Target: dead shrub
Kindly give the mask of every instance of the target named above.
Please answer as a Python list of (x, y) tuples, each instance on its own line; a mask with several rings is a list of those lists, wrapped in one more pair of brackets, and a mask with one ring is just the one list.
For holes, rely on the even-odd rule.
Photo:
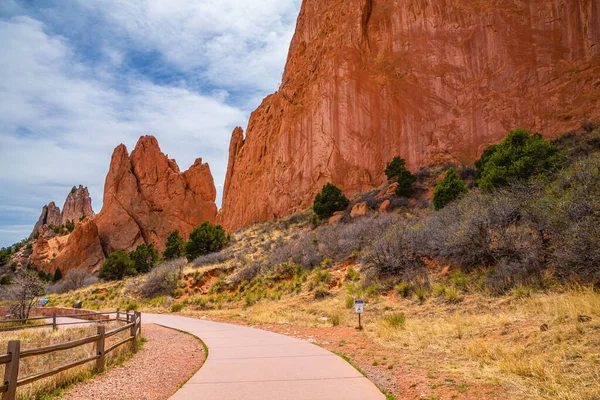
[(405, 280), (411, 280), (424, 273), (424, 269), (425, 265), (418, 251), (418, 242), (415, 233), (416, 229), (408, 224), (402, 222), (391, 227), (384, 236), (372, 242), (363, 258), (363, 261), (374, 268), (379, 276), (390, 276), (399, 277)]
[(344, 260), (354, 253), (359, 253), (372, 242), (374, 238), (383, 237), (389, 228), (398, 221), (399, 217), (394, 214), (376, 214), (352, 220), (352, 221), (346, 224), (340, 224), (324, 226), (318, 229), (316, 234), (319, 251), (323, 257), (332, 259), (337, 262)]
[(147, 274), (145, 282), (140, 287), (140, 291), (143, 296), (147, 298), (151, 298), (168, 295), (173, 296), (179, 287), (179, 283), (183, 276), (183, 268), (185, 264), (184, 258), (176, 260), (170, 261), (156, 267), (148, 274)]

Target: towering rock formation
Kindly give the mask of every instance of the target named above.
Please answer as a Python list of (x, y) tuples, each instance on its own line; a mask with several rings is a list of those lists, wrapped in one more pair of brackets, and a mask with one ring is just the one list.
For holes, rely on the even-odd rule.
[(304, 0), (279, 91), (265, 99), (251, 117), (245, 139), (240, 129), (235, 130), (231, 142), (229, 166), (220, 221), (230, 230), (256, 221), (275, 218), (309, 206), (315, 194), (326, 182), (333, 182), (349, 194), (382, 184), (384, 165), (396, 155), (404, 156), (410, 169), (449, 159), (465, 162), (473, 161), (485, 147), (500, 140), (510, 129), (522, 126), (551, 136), (577, 126), (586, 117), (600, 117), (600, 3), (595, 0), (486, 0), (466, 2), (461, 0), (401, 1), (379, 0)]
[(43, 206), (41, 214), (38, 220), (35, 225), (30, 237), (33, 237), (36, 233), (40, 232), (40, 230), (43, 226), (52, 225), (61, 225), (61, 213), (60, 209), (56, 206), (54, 202), (51, 202), (47, 205)]
[[(124, 144), (119, 146), (114, 151), (105, 184), (103, 209), (94, 217), (88, 192), (85, 187), (74, 188), (68, 196), (62, 213), (51, 203), (45, 207), (34, 232), (40, 229), (40, 235), (34, 245), (29, 262), (51, 273), (59, 267), (64, 274), (74, 268), (84, 268), (90, 271), (96, 271), (110, 253), (116, 250), (130, 251), (142, 243), (153, 243), (162, 250), (169, 232), (176, 229), (185, 237), (189, 235), (194, 227), (205, 221), (215, 222), (217, 210), (215, 202), (216, 191), (209, 166), (199, 159), (186, 171), (181, 173), (175, 160), (171, 160), (161, 152), (157, 140), (151, 136), (141, 137), (130, 156)], [(54, 236), (46, 224), (59, 224), (68, 220), (76, 221), (74, 232), (66, 236)], [(80, 223), (81, 216), (89, 217)]]
[(91, 201), (87, 187), (80, 186), (78, 187), (73, 187), (66, 200), (61, 213), (61, 224), (65, 224), (69, 220), (75, 222), (77, 222), (84, 217), (91, 218), (95, 215), (92, 208)]
[(171, 160), (161, 152), (157, 140), (151, 136), (145, 136), (140, 139), (130, 156), (125, 146), (121, 145), (115, 149), (105, 184), (103, 208), (95, 219), (104, 252), (108, 254), (115, 250), (131, 250), (141, 243), (154, 243), (159, 249), (163, 249), (168, 233), (176, 228), (186, 238), (194, 227), (205, 221), (215, 222), (217, 210), (215, 202), (216, 192), (210, 168), (199, 159), (186, 171), (181, 173), (175, 160)]

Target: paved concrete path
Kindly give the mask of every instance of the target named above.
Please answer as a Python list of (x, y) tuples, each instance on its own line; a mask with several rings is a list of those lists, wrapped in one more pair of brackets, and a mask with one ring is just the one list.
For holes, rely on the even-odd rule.
[(385, 396), (367, 379), (341, 358), (317, 346), (301, 340), (257, 329), (170, 315), (157, 315), (143, 313), (142, 323), (154, 323), (188, 332), (202, 339), (209, 348), (209, 354), (204, 366), (170, 399), (181, 400), (195, 399), (216, 400), (384, 400)]

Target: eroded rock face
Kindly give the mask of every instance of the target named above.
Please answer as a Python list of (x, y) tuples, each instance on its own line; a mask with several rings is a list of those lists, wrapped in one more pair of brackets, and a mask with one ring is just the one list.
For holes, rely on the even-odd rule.
[(124, 144), (119, 146), (114, 151), (105, 184), (103, 208), (95, 219), (103, 249), (106, 255), (116, 250), (132, 250), (141, 243), (153, 243), (162, 251), (168, 233), (177, 228), (183, 237), (187, 237), (194, 227), (205, 221), (215, 222), (217, 210), (215, 202), (216, 192), (210, 168), (199, 159), (186, 171), (181, 173), (175, 160), (170, 160), (161, 152), (157, 140), (151, 136), (141, 137), (130, 156)]
[(33, 237), (36, 233), (41, 232), (42, 227), (49, 225), (61, 225), (61, 213), (60, 209), (56, 206), (54, 202), (50, 202), (47, 206), (43, 206), (41, 214), (38, 220), (35, 225), (30, 237)]
[(84, 217), (91, 218), (95, 215), (92, 208), (92, 202), (87, 187), (80, 186), (78, 187), (73, 187), (66, 200), (61, 215), (61, 224), (65, 224), (69, 220), (75, 222), (77, 222)]
[(51, 263), (42, 264), (42, 268), (51, 273), (60, 268), (63, 275), (71, 269), (80, 268), (85, 269), (91, 272), (96, 272), (104, 262), (105, 258), (101, 244), (97, 226), (94, 219), (87, 219), (82, 222), (77, 223), (75, 229), (68, 237), (68, 239), (62, 250)]
[(524, 127), (552, 136), (578, 126), (585, 117), (600, 118), (600, 4), (596, 1), (572, 1), (556, 0), (525, 2), (520, 0), (472, 2), (457, 0), (408, 1), (372, 0), (304, 0), (279, 91), (265, 99), (251, 117), (245, 140), (239, 127), (233, 134), (221, 219), (228, 231), (258, 221), (276, 218), (309, 207), (316, 193), (329, 181), (337, 185), (348, 195), (378, 186), (385, 181), (384, 166), (397, 154), (406, 159), (408, 167), (415, 170), (420, 166), (452, 159), (467, 163), (477, 158), (485, 147), (502, 139), (511, 128)]

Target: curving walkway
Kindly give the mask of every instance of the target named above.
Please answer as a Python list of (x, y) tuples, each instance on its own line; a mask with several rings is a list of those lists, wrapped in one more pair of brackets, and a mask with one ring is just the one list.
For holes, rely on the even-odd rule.
[(366, 378), (338, 356), (308, 342), (269, 332), (246, 327), (170, 315), (143, 314), (142, 320), (144, 324), (153, 323), (188, 332), (202, 339), (209, 349), (209, 354), (204, 366), (170, 399), (181, 400), (195, 399), (220, 400), (382, 400), (386, 397)]

